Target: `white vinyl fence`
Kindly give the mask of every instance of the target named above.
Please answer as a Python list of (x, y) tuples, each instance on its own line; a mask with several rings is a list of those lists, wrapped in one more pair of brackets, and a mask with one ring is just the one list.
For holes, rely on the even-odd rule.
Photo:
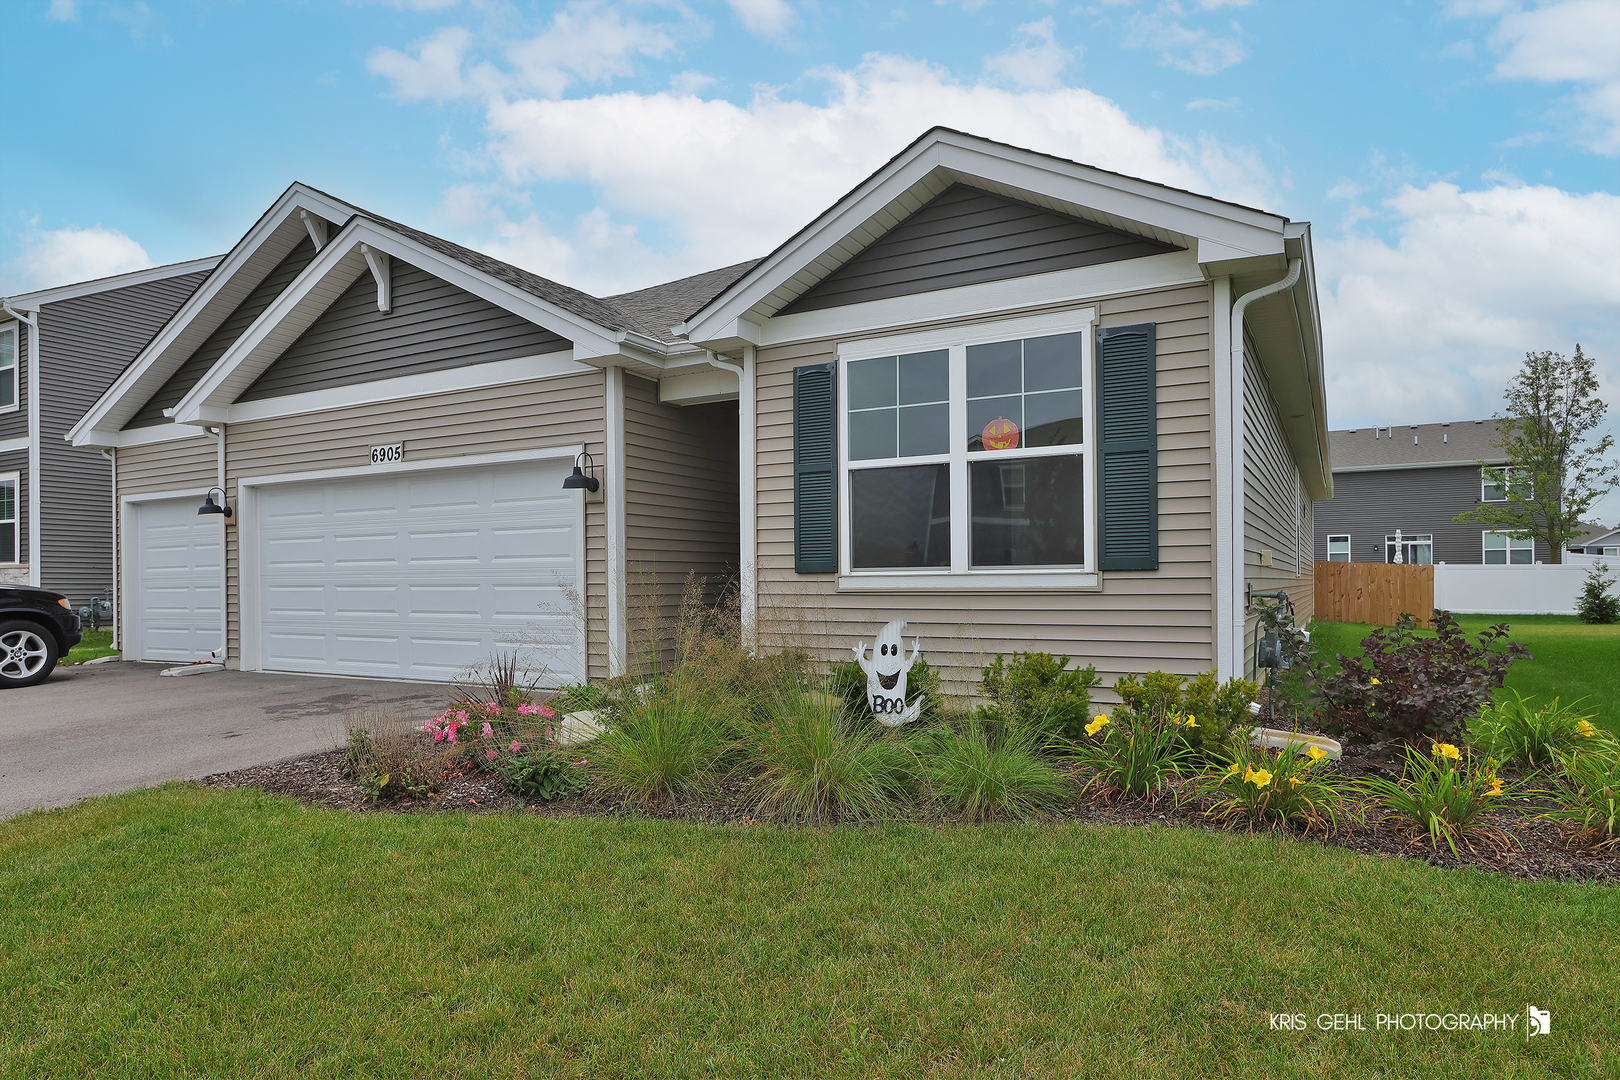
[[(1620, 577), (1620, 557), (1567, 554), (1562, 565), (1435, 565), (1434, 601), (1435, 607), (1461, 614), (1499, 614), (1510, 615), (1555, 614), (1573, 615), (1589, 569), (1594, 564), (1607, 565)], [(1620, 583), (1610, 589), (1620, 596)]]

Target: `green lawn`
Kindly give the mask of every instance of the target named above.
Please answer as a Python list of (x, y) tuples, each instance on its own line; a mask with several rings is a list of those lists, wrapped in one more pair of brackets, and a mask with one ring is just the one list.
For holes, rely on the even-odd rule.
[[(1620, 1017), (1613, 1004), (1613, 959), (1620, 951), (1614, 888), (1558, 883), (1528, 884), (1264, 836), (1072, 825), (804, 829), (676, 824), (641, 819), (348, 815), (258, 793), (172, 785), (0, 823), (0, 1076), (744, 1077), (993, 1076), (1015, 1077), (1609, 1077), (1620, 1073)], [(1376, 1031), (1376, 1013), (1508, 1013), (1522, 1017), (1514, 1033)], [(1269, 1013), (1362, 1013), (1366, 1031), (1270, 1031)], [(1522, 1019), (1527, 1002), (1552, 1010), (1553, 1035), (1526, 1042)]]
[(61, 658), (60, 663), (75, 664), (103, 656), (118, 655), (118, 650), (112, 649), (112, 630), (90, 630), (83, 631), (83, 640), (71, 649), (67, 656)]
[[(1604, 625), (1585, 624), (1576, 616), (1517, 616), (1457, 615), (1459, 626), (1471, 636), (1495, 623), (1504, 622), (1512, 627), (1508, 640), (1528, 645), (1534, 659), (1517, 661), (1509, 670), (1506, 686), (1544, 702), (1559, 696), (1565, 703), (1584, 697), (1586, 708), (1598, 714), (1597, 724), (1620, 734), (1620, 624)], [(1313, 625), (1312, 642), (1320, 647), (1322, 657), (1331, 659), (1334, 654), (1361, 656), (1360, 641), (1377, 627), (1362, 624), (1318, 622)]]

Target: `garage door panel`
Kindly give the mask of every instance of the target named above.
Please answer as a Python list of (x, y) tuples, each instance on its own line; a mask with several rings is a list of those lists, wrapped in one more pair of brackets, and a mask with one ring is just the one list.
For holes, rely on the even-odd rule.
[(137, 503), (133, 508), (136, 659), (186, 663), (209, 658), (221, 642), (221, 526), (219, 517), (199, 516), (195, 497)]
[[(264, 496), (260, 548), (262, 666), (273, 669), (447, 680), (505, 648), (530, 644), (536, 636), (549, 642), (578, 642), (563, 589), (577, 587), (578, 506), (560, 486), (568, 469), (558, 464), (525, 464), (273, 487)], [(570, 678), (578, 676), (577, 643), (541, 662)]]

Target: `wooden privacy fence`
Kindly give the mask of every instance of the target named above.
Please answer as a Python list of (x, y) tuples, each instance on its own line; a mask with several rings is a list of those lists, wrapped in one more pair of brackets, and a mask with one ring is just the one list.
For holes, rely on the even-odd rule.
[(1433, 616), (1435, 568), (1431, 565), (1404, 565), (1373, 563), (1317, 561), (1315, 565), (1315, 617), (1323, 620), (1394, 626), (1402, 612), (1412, 613), (1425, 623)]

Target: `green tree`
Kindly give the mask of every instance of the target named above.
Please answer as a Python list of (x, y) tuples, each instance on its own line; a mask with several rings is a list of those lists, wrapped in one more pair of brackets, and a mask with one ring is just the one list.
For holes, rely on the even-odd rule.
[(1498, 414), (1498, 438), (1490, 443), (1509, 460), (1505, 467), (1482, 467), (1483, 479), (1505, 493), (1505, 502), (1485, 503), (1452, 519), (1494, 525), (1514, 538), (1542, 540), (1549, 546), (1553, 563), (1561, 563), (1564, 545), (1585, 530), (1582, 521), (1592, 503), (1620, 483), (1615, 463), (1604, 459), (1614, 444), (1612, 434), (1590, 441), (1587, 435), (1602, 423), (1608, 404), (1599, 396), (1594, 359), (1584, 355), (1578, 343), (1573, 358), (1549, 351), (1526, 353), (1524, 364), (1504, 392), (1506, 411)]

